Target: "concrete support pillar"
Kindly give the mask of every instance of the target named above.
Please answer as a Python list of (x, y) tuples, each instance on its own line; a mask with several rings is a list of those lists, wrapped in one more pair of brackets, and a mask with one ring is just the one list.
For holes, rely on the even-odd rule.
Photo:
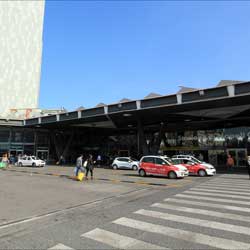
[(162, 123), (161, 122), (158, 134), (156, 138), (155, 137), (153, 143), (152, 141), (152, 145), (151, 152), (150, 153), (154, 154), (158, 154), (158, 152), (160, 148), (161, 141), (164, 139), (165, 135), (165, 125), (166, 124)]
[(176, 95), (177, 97), (177, 102), (178, 104), (182, 104), (182, 94), (178, 94)]
[(142, 155), (146, 155), (150, 152), (148, 152), (148, 147), (146, 141), (143, 127), (142, 123), (140, 119), (138, 119), (137, 124), (137, 153), (138, 157), (141, 157)]
[(235, 86), (233, 85), (229, 86), (227, 86), (227, 89), (229, 97), (231, 97), (235, 96)]
[(61, 155), (65, 158), (68, 156), (69, 149), (73, 140), (74, 136), (74, 132), (73, 131), (68, 135), (67, 135), (59, 133), (55, 133), (55, 132), (51, 134), (52, 140), (53, 144), (54, 142), (55, 149), (58, 159), (59, 159)]

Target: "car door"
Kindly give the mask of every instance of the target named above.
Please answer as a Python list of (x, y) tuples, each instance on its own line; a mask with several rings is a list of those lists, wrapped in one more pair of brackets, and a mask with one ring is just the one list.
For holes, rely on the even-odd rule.
[(131, 169), (131, 165), (130, 167), (131, 163), (131, 160), (128, 158), (124, 158), (124, 167), (127, 169)]
[(155, 165), (154, 157), (144, 157), (140, 165), (142, 169), (144, 169), (146, 173), (153, 174), (156, 172)]
[(23, 157), (20, 159), (20, 163), (24, 166), (26, 166), (27, 162), (27, 157)]
[(29, 156), (28, 155), (27, 159), (26, 163), (27, 161), (26, 165), (28, 166), (32, 166), (32, 158)]
[(168, 175), (169, 168), (169, 164), (168, 166), (167, 162), (160, 158), (155, 158), (155, 174), (164, 175)]
[(195, 165), (193, 161), (188, 159), (183, 159), (183, 161), (189, 172), (190, 173), (195, 173)]
[(125, 169), (129, 168), (129, 160), (127, 158), (123, 157), (119, 158), (119, 167), (121, 168), (125, 168)]

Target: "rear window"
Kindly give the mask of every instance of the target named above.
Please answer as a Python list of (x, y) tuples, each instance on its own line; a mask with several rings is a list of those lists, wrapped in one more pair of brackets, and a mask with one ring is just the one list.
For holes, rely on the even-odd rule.
[(154, 158), (152, 157), (144, 157), (142, 160), (142, 162), (149, 163), (154, 163)]

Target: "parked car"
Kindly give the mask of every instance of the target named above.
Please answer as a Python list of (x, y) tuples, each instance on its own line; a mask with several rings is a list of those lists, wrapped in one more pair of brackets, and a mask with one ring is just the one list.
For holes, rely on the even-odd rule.
[(145, 156), (141, 158), (139, 165), (139, 175), (143, 177), (147, 175), (159, 175), (166, 176), (171, 179), (179, 178), (183, 178), (186, 176), (188, 176), (188, 172), (187, 168), (182, 165), (178, 165), (180, 164), (175, 165), (169, 161), (166, 157), (160, 156)]
[(24, 166), (40, 167), (44, 167), (45, 165), (45, 161), (41, 160), (35, 156), (24, 156), (22, 157), (18, 160), (17, 165), (21, 167)]
[(202, 162), (196, 158), (192, 156), (188, 155), (176, 155), (172, 157), (172, 161), (176, 164), (181, 164), (188, 168), (190, 174), (194, 174), (203, 177), (207, 175), (214, 175), (216, 174), (216, 170), (213, 165), (210, 164), (205, 162)]
[(135, 159), (128, 157), (118, 157), (116, 158), (115, 158), (112, 164), (112, 168), (115, 169), (128, 169), (137, 170), (139, 167), (139, 161)]

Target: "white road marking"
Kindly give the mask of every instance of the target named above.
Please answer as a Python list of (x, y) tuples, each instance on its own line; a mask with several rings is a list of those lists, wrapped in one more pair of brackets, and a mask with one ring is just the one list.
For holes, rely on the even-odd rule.
[[(247, 178), (248, 179), (241, 180), (237, 179), (239, 180), (226, 180), (224, 179), (220, 180), (222, 179), (218, 180), (218, 179), (207, 181), (210, 183), (218, 183), (216, 182), (223, 183), (227, 183), (242, 184), (249, 184), (249, 179)], [(248, 175), (247, 176), (248, 178)]]
[(206, 184), (214, 185), (214, 184), (216, 185), (217, 184), (225, 186), (232, 187), (250, 188), (250, 180), (248, 185), (248, 183), (244, 184), (230, 183), (232, 182), (228, 183), (230, 182), (226, 183), (224, 182), (207, 182)]
[(234, 175), (228, 174), (224, 174), (222, 175), (217, 177), (217, 178), (221, 178), (225, 179), (229, 178), (230, 179), (242, 179), (242, 175)]
[(97, 228), (89, 232), (82, 234), (81, 237), (85, 237), (102, 243), (106, 244), (115, 248), (124, 249), (166, 249), (166, 248), (142, 241), (130, 237), (119, 235), (119, 234), (108, 231), (101, 229)]
[(49, 250), (74, 250), (74, 249), (64, 245), (60, 243), (48, 249)]
[(250, 204), (250, 202), (244, 201), (235, 200), (225, 199), (220, 198), (220, 199), (208, 197), (197, 196), (193, 195), (179, 194), (175, 195), (176, 197), (187, 198), (188, 198), (200, 200), (214, 201), (224, 203), (229, 203), (236, 204), (245, 205), (249, 206)]
[(200, 206), (204, 206), (214, 208), (219, 208), (229, 210), (244, 212), (250, 213), (250, 208), (240, 207), (227, 205), (217, 204), (212, 204), (205, 202), (200, 202), (189, 200), (181, 199), (170, 198), (163, 200), (167, 202), (172, 202), (182, 204), (196, 205)]
[(250, 232), (249, 227), (233, 225), (232, 224), (217, 222), (211, 220), (207, 220), (190, 217), (183, 216), (166, 213), (159, 212), (150, 210), (141, 209), (133, 213), (160, 219), (177, 222), (182, 223), (184, 223), (192, 225), (220, 230), (231, 232), (238, 233), (246, 235), (250, 235)]
[(186, 194), (193, 194), (206, 196), (221, 197), (232, 198), (233, 200), (233, 198), (245, 200), (250, 200), (250, 197), (248, 197), (240, 195), (236, 195), (224, 194), (214, 193), (210, 193), (206, 191), (207, 192), (203, 192), (193, 191), (188, 190), (183, 192)]
[(229, 179), (230, 178), (224, 179), (219, 179), (219, 181), (217, 177), (217, 179), (212, 179), (207, 182), (219, 182), (217, 181), (222, 182), (231, 182), (240, 183), (244, 183), (249, 182), (248, 175), (247, 173), (244, 177), (246, 178), (242, 179), (244, 178), (241, 179), (239, 178), (235, 178)]
[(227, 190), (223, 189), (218, 189), (214, 188), (210, 187), (212, 188), (206, 188), (202, 187), (200, 188), (192, 188), (189, 190), (196, 191), (212, 192), (226, 193), (235, 194), (237, 194), (246, 196), (250, 196), (250, 189), (249, 191), (244, 193), (245, 192), (241, 192), (232, 190), (225, 189)]
[(237, 241), (220, 238), (207, 235), (173, 228), (159, 225), (141, 221), (123, 217), (113, 221), (113, 223), (124, 226), (148, 232), (153, 233), (161, 234), (166, 236), (175, 238), (179, 240), (188, 241), (197, 244), (202, 244), (207, 245), (213, 247), (224, 249), (248, 249), (250, 248), (250, 244), (245, 243)]
[(187, 212), (191, 213), (204, 215), (207, 216), (213, 216), (215, 217), (228, 219), (235, 220), (239, 221), (250, 222), (250, 216), (244, 216), (231, 213), (218, 212), (214, 211), (207, 210), (203, 209), (192, 208), (186, 207), (181, 207), (177, 205), (164, 204), (160, 203), (156, 203), (151, 205), (152, 207), (156, 207), (164, 209), (167, 209), (175, 211)]
[(228, 190), (240, 191), (245, 192), (249, 192), (250, 190), (250, 188), (239, 188), (229, 187), (218, 184), (212, 184), (214, 185), (207, 184), (203, 184), (198, 187), (204, 188), (202, 187), (207, 188), (213, 188)]

